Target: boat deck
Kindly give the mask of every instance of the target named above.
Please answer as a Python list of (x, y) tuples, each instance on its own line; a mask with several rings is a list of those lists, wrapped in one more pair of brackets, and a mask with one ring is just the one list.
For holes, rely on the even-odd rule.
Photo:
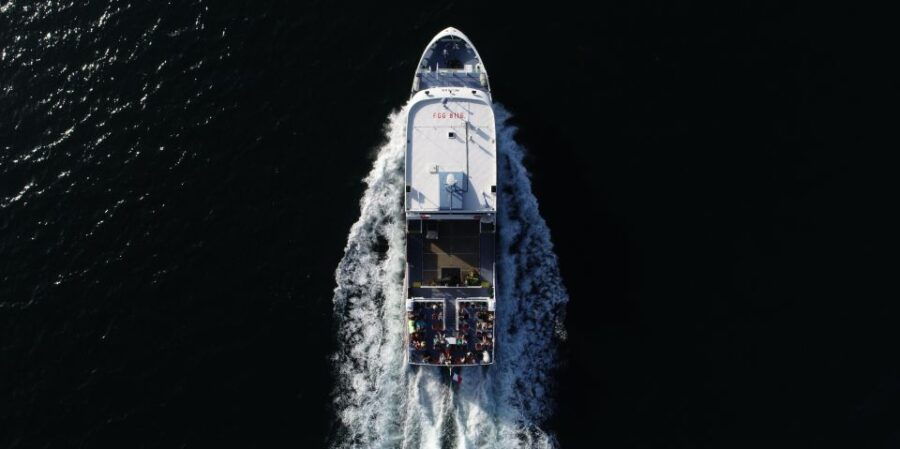
[(494, 311), (490, 310), (488, 300), (456, 299), (424, 300), (414, 302), (412, 310), (407, 312), (407, 322), (409, 333), (409, 348), (410, 364), (420, 364), (454, 366), (471, 365), (485, 365), (493, 363), (494, 335)]
[(494, 281), (494, 256), (496, 235), (492, 224), (482, 224), (479, 219), (450, 219), (446, 220), (411, 220), (408, 228), (407, 241), (408, 287), (407, 291), (409, 335), (409, 363), (453, 366), (490, 364), (493, 359)]
[[(475, 286), (483, 286), (482, 282), (489, 282), (486, 288), (492, 286), (494, 276), (495, 252), (495, 232), (482, 232), (479, 221), (471, 220), (450, 220), (438, 221), (424, 221), (421, 231), (407, 233), (407, 248), (408, 278), (410, 289), (431, 286), (463, 286), (467, 275), (475, 271), (479, 280)], [(409, 291), (409, 297), (421, 296)], [(484, 296), (483, 295), (467, 295), (460, 296)]]

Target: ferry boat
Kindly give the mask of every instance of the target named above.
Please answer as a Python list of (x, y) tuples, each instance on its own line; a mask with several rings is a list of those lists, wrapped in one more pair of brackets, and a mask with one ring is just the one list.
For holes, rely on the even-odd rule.
[(416, 68), (406, 122), (405, 187), (404, 201), (407, 231), (406, 268), (404, 287), (407, 328), (407, 358), (410, 364), (455, 367), (493, 364), (496, 345), (494, 329), (497, 292), (495, 262), (498, 199), (496, 129), (488, 76), (481, 58), (470, 40), (456, 28), (447, 28), (436, 35), (427, 46)]

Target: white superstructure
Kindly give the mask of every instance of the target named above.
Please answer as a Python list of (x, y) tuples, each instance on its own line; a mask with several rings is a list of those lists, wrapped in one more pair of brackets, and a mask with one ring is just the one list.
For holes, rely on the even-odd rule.
[[(414, 94), (407, 125), (406, 181), (409, 188), (406, 197), (406, 208), (408, 212), (494, 212), (496, 207), (496, 134), (493, 111), (490, 104), (490, 97), (486, 92), (468, 88), (431, 88)], [(448, 180), (455, 184), (449, 185)]]

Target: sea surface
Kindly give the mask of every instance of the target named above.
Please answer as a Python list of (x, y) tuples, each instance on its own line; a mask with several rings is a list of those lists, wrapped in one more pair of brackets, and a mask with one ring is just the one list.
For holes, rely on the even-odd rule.
[[(900, 367), (892, 341), (898, 341), (895, 272), (877, 260), (885, 248), (891, 205), (880, 147), (863, 142), (869, 126), (864, 100), (883, 92), (865, 49), (844, 36), (853, 13), (779, 3), (707, 7), (695, 3), (609, 2), (588, 6), (446, 2), (393, 6), (380, 2), (96, 1), (0, 1), (0, 448), (339, 447), (585, 447), (593, 448), (896, 447), (900, 444)], [(504, 345), (493, 368), (465, 373), (462, 387), (451, 390), (442, 372), (402, 366), (396, 291), (403, 248), (399, 214), (397, 121), (406, 103), (415, 65), (430, 37), (450, 25), (471, 37), (491, 74), (500, 140), (503, 202)]]

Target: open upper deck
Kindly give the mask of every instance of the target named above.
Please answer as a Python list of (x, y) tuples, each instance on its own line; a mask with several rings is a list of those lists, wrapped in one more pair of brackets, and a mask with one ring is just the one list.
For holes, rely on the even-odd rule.
[[(483, 223), (476, 220), (409, 220), (407, 238), (407, 277), (409, 290), (408, 297), (429, 297), (436, 298), (445, 297), (436, 290), (451, 292), (453, 297), (478, 296), (494, 296), (488, 290), (494, 284), (495, 262), (495, 243), (496, 237), (494, 223)], [(459, 287), (466, 286), (462, 290), (446, 288), (450, 286)]]
[(410, 219), (407, 223), (406, 309), (409, 326), (409, 362), (415, 364), (458, 366), (491, 364), (493, 359), (495, 298), (495, 244), (496, 236), (494, 223), (479, 221), (487, 216), (467, 219), (455, 214), (454, 219), (440, 220)]
[(490, 213), (496, 211), (496, 180), (497, 164), (495, 120), (489, 96), (485, 92), (474, 89), (443, 87), (421, 91), (415, 94), (408, 112), (406, 162), (406, 181), (407, 189), (405, 206), (408, 212), (451, 212)]
[(493, 363), (495, 341), (494, 337), (495, 313), (488, 300), (472, 298), (450, 300), (437, 300), (423, 299), (410, 304), (407, 309), (408, 345), (408, 359), (410, 364), (421, 365), (467, 366), (476, 365), (489, 365)]

